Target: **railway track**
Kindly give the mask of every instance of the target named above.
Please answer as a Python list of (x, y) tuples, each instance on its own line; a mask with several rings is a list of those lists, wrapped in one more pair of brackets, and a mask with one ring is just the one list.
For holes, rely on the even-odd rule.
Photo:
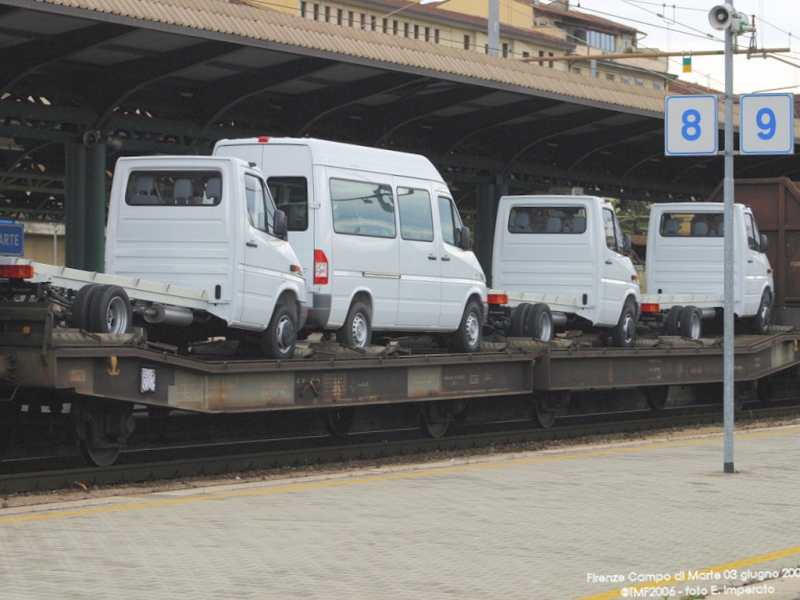
[[(563, 426), (547, 429), (497, 427), (491, 431), (480, 430), (436, 439), (404, 436), (402, 431), (395, 435), (356, 434), (348, 437), (346, 443), (330, 438), (307, 438), (306, 443), (296, 441), (281, 449), (258, 449), (259, 442), (251, 441), (229, 445), (216, 444), (183, 449), (178, 453), (186, 456), (163, 458), (159, 453), (177, 454), (174, 448), (123, 453), (123, 464), (106, 467), (55, 468), (0, 474), (0, 493), (6, 495), (57, 490), (99, 488), (128, 484), (136, 484), (272, 470), (413, 456), (422, 458), (427, 453), (482, 452), (488, 449), (508, 451), (535, 448), (534, 444), (618, 434), (631, 434), (667, 430), (678, 427), (722, 424), (721, 407), (696, 406), (665, 410), (659, 416), (645, 411), (623, 415), (601, 415), (590, 420), (586, 416), (575, 418), (578, 423), (570, 423), (570, 418), (565, 418)], [(800, 407), (795, 403), (782, 402), (780, 406), (741, 410), (737, 417), (738, 425), (758, 420), (800, 416)]]

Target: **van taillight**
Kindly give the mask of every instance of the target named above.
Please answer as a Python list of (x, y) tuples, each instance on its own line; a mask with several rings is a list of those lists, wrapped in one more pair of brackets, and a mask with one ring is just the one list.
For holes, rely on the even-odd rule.
[(319, 250), (314, 250), (314, 276), (313, 283), (316, 285), (327, 285), (329, 280), (329, 265), (328, 260), (323, 251)]
[(258, 142), (261, 143), (268, 143), (270, 139), (270, 137), (268, 136), (259, 136), (258, 138)]

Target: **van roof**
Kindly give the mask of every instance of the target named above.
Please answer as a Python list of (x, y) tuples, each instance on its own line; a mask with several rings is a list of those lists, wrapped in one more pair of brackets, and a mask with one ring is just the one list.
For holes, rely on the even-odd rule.
[[(724, 203), (720, 202), (682, 202), (678, 203), (654, 203), (650, 212), (684, 212), (689, 213), (705, 211), (714, 211), (716, 212), (724, 210)], [(736, 203), (733, 205), (736, 207), (746, 208), (744, 204)]]
[(245, 145), (286, 145), (305, 146), (311, 151), (313, 164), (347, 169), (351, 169), (412, 177), (434, 181), (446, 185), (441, 175), (431, 162), (424, 156), (416, 154), (310, 138), (290, 138), (261, 137), (257, 138), (229, 139), (218, 141), (215, 147)]
[(515, 203), (551, 204), (558, 203), (565, 205), (575, 204), (589, 202), (595, 204), (608, 204), (609, 200), (595, 196), (577, 195), (516, 195), (514, 196), (503, 196), (499, 201), (504, 204)]

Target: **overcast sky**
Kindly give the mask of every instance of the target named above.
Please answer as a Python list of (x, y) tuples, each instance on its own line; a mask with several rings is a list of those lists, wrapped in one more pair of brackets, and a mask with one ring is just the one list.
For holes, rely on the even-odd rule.
[[(679, 0), (667, 3), (654, 0), (570, 0), (571, 7), (586, 13), (634, 27), (640, 31), (639, 48), (657, 48), (662, 51), (683, 52), (724, 49), (724, 33), (713, 29), (708, 22), (709, 11), (721, 2)], [(773, 58), (747, 58), (743, 55), (734, 56), (734, 93), (749, 93), (770, 91), (800, 94), (800, 0), (733, 0), (736, 11), (745, 14), (752, 23), (755, 14), (755, 37), (758, 49), (791, 48), (791, 52), (775, 54), (780, 58), (798, 66), (791, 66)], [(680, 74), (680, 78), (723, 91), (725, 78), (724, 56), (692, 57), (692, 73), (682, 73), (682, 57), (670, 58), (670, 73)], [(751, 43), (751, 33), (734, 37), (740, 47), (746, 49)]]

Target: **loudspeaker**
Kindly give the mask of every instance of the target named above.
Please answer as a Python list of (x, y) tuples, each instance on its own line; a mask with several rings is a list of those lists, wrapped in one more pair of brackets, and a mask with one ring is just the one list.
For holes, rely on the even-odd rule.
[(84, 133), (82, 140), (85, 146), (90, 148), (96, 145), (100, 140), (100, 132), (92, 130), (89, 130)]
[(713, 7), (711, 10), (708, 17), (710, 25), (717, 30), (724, 30), (729, 27), (734, 13), (733, 8), (730, 4), (724, 4)]

